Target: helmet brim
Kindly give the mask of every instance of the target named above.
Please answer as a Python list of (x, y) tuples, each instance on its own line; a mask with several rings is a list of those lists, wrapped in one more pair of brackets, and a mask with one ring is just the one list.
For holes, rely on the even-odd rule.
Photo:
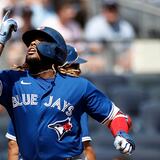
[(87, 62), (88, 61), (82, 58), (78, 57), (76, 61), (74, 63), (78, 64), (82, 64)]
[(31, 42), (38, 38), (42, 38), (48, 41), (49, 42), (56, 42), (54, 38), (53, 40), (53, 37), (52, 37), (48, 34), (42, 30), (31, 30), (26, 32), (22, 35), (22, 39), (24, 43), (25, 43), (27, 47), (29, 46)]

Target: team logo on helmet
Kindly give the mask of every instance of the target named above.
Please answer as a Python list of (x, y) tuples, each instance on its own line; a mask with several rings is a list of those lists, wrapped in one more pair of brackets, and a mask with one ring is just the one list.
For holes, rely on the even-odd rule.
[(67, 119), (59, 121), (57, 121), (54, 123), (48, 125), (48, 128), (53, 129), (55, 130), (58, 136), (58, 140), (61, 140), (66, 133), (70, 131), (71, 131), (72, 127), (72, 123), (70, 122), (71, 120), (72, 119), (68, 117)]

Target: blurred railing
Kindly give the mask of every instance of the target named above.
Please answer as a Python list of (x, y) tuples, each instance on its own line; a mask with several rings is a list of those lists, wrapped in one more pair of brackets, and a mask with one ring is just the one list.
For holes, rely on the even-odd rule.
[(160, 11), (159, 9), (160, 3), (159, 1), (145, 0), (133, 0), (135, 1), (127, 0), (119, 0), (119, 1), (121, 8), (121, 13), (122, 17), (126, 19), (133, 25), (138, 36), (138, 37), (145, 38), (159, 38), (160, 36), (160, 30), (159, 32), (160, 24)]
[[(159, 61), (160, 57), (160, 40), (156, 39), (136, 39), (132, 41), (103, 41), (99, 42), (83, 41), (77, 41), (71, 44), (77, 48), (80, 56), (88, 60), (87, 64), (81, 64), (82, 73), (87, 74), (111, 73), (120, 74), (130, 73), (134, 74), (147, 73), (151, 74), (160, 73), (160, 65)], [(20, 42), (16, 42), (8, 43), (0, 60), (0, 69), (8, 68), (15, 64), (20, 64), (24, 62), (26, 48), (24, 48), (23, 43), (19, 41)]]
[(82, 73), (88, 74), (109, 73), (122, 74), (127, 73), (140, 74), (147, 73), (151, 74), (160, 73), (160, 65), (159, 61), (160, 57), (160, 40), (156, 39), (136, 39), (132, 42), (128, 41), (122, 41), (98, 42), (100, 43), (94, 42), (85, 42), (85, 47), (80, 47), (81, 53), (80, 51), (80, 56), (81, 56), (88, 60), (88, 62), (87, 63), (82, 65)]

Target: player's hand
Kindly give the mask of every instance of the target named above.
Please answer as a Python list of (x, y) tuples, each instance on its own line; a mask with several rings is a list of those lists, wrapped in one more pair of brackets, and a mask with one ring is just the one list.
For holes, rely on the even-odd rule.
[(5, 45), (6, 42), (11, 38), (12, 32), (13, 31), (15, 31), (16, 32), (18, 27), (17, 24), (17, 23), (13, 18), (9, 18), (10, 12), (11, 11), (7, 11), (7, 12), (3, 18), (0, 28), (0, 43), (4, 45)]
[(131, 136), (123, 131), (119, 131), (116, 137), (115, 138), (114, 144), (115, 148), (121, 152), (121, 153), (125, 154), (129, 154), (129, 155), (131, 154), (134, 149), (135, 151), (135, 144)]

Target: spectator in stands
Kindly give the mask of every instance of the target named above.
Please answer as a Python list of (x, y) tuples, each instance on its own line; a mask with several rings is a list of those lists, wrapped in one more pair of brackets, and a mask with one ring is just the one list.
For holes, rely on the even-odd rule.
[[(63, 36), (66, 41), (70, 44), (74, 45), (77, 49), (79, 55), (80, 53), (83, 58), (89, 59), (88, 63), (83, 65), (82, 67), (83, 73), (92, 72), (94, 73), (97, 72), (101, 73), (100, 72), (104, 71), (104, 68), (105, 62), (102, 62), (104, 58), (102, 57), (93, 56), (91, 60), (89, 54), (88, 56), (88, 52), (96, 52), (96, 53), (102, 50), (101, 47), (101, 46), (92, 47), (90, 44), (85, 42), (84, 39), (84, 31), (80, 25), (75, 19), (79, 11), (82, 4), (79, 3), (81, 2), (74, 3), (77, 1), (71, 0), (61, 0), (57, 1), (55, 0), (55, 3), (54, 3), (56, 14), (54, 18), (49, 17), (49, 18), (44, 21), (43, 25), (54, 28), (55, 29), (59, 31)], [(93, 63), (94, 61), (94, 65), (92, 65)]]
[(26, 5), (30, 6), (33, 12), (32, 21), (33, 26), (36, 28), (37, 28), (42, 25), (42, 22), (49, 17), (55, 16), (54, 15), (54, 9), (52, 5), (52, 1), (54, 0), (33, 0), (35, 1), (31, 0), (24, 0), (25, 5)]
[(21, 9), (21, 14), (23, 22), (23, 25), (21, 29), (22, 34), (28, 30), (34, 29), (34, 27), (31, 20), (32, 20), (33, 13), (32, 9), (28, 6), (22, 6)]
[(67, 42), (70, 43), (81, 40), (83, 36), (82, 35), (82, 30), (79, 24), (75, 19), (77, 12), (77, 4), (74, 3), (70, 0), (64, 1), (66, 0), (57, 0), (59, 1), (55, 1), (54, 7), (55, 5), (55, 10), (56, 14), (54, 18), (52, 17), (46, 18), (46, 19), (43, 23), (43, 25), (53, 28), (59, 31)]
[[(124, 70), (129, 70), (130, 68), (130, 57), (129, 50), (131, 43), (135, 36), (134, 30), (131, 24), (121, 18), (119, 10), (119, 5), (117, 0), (104, 0), (103, 2), (102, 13), (90, 19), (87, 23), (85, 27), (85, 36), (87, 40), (91, 41), (104, 42), (108, 42), (107, 49), (111, 49), (112, 53), (114, 53), (116, 59), (112, 61)], [(114, 56), (113, 54), (112, 57)]]

